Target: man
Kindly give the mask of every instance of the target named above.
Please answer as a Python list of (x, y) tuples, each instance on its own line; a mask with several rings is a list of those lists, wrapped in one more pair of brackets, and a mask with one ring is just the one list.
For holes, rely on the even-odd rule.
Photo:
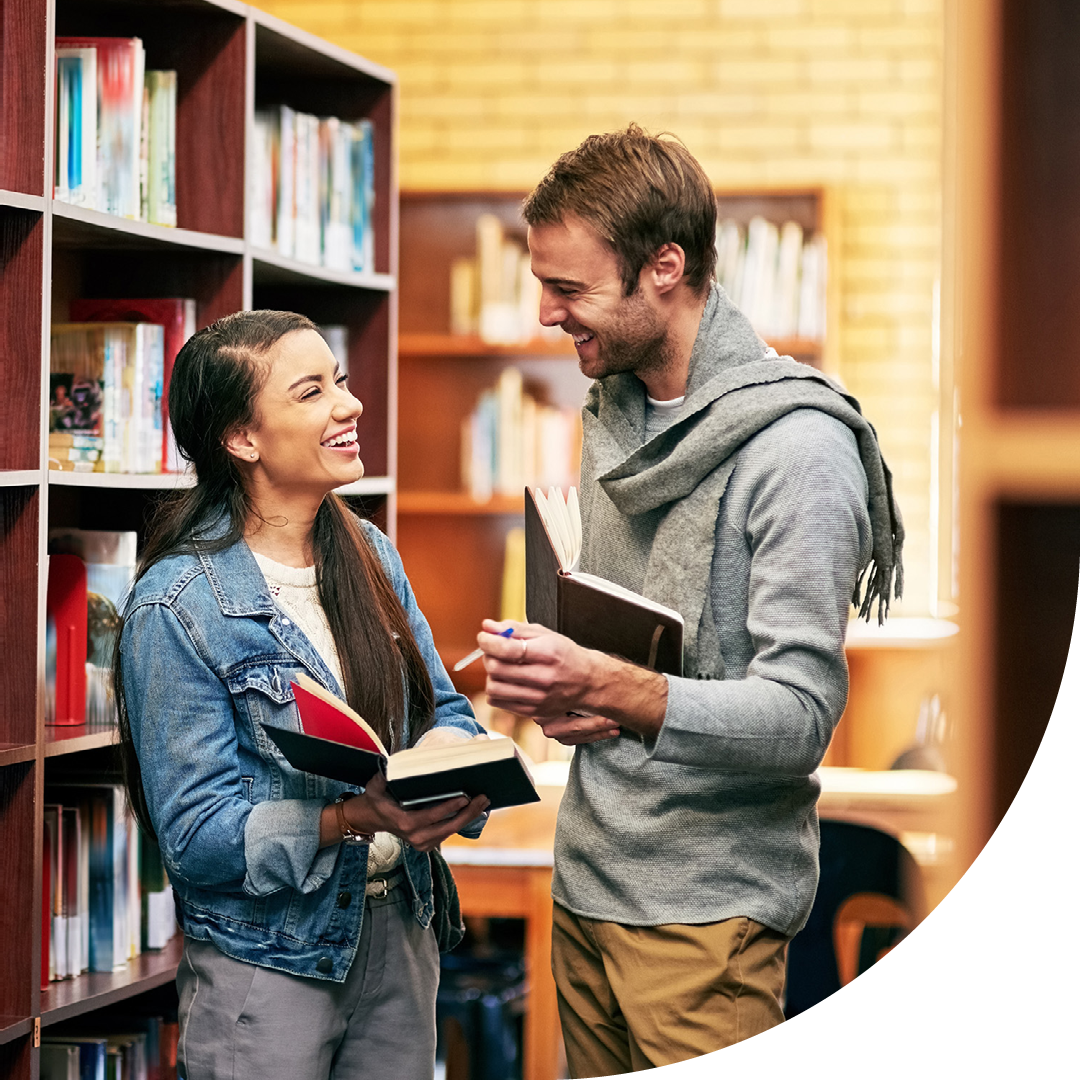
[(572, 334), (582, 371), (594, 379), (583, 410), (581, 567), (679, 610), (684, 618), (684, 675), (672, 678), (583, 647), (538, 625), (486, 622), (482, 635), (491, 704), (534, 717), (549, 737), (576, 746), (555, 839), (553, 963), (568, 1061), (572, 1076), (610, 1075), (684, 1060), (758, 1033), (780, 1022), (787, 942), (806, 922), (817, 883), (817, 769), (847, 698), (847, 672), (843, 649), (848, 606), (866, 585), (861, 612), (884, 615), (894, 574), (899, 596), (902, 528), (873, 430), (834, 382), (768, 348), (713, 280), (716, 201), (704, 171), (679, 141), (650, 137), (634, 125), (622, 132), (592, 137), (562, 157), (524, 203), (533, 272), (542, 283), (541, 321)]

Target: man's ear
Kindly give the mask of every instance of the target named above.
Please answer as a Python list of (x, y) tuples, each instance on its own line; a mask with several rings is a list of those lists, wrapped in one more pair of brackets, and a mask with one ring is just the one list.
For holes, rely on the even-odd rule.
[(228, 453), (241, 461), (249, 463), (257, 460), (259, 456), (258, 451), (246, 430), (239, 430), (231, 433), (223, 440), (223, 444)]
[(645, 270), (651, 277), (654, 287), (659, 294), (668, 293), (682, 281), (685, 273), (685, 254), (680, 245), (670, 242), (664, 244), (655, 252), (646, 265)]

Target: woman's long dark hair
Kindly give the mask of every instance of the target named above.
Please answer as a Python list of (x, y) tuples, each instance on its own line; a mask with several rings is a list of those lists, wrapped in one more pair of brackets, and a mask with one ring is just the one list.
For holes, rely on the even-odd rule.
[[(180, 454), (193, 465), (198, 483), (163, 502), (155, 516), (137, 570), (136, 581), (160, 560), (175, 554), (223, 550), (241, 540), (254, 510), (233, 456), (224, 447), (231, 433), (256, 425), (255, 400), (269, 374), (268, 352), (288, 332), (317, 329), (307, 317), (287, 312), (256, 310), (232, 314), (193, 335), (176, 356), (169, 389), (169, 415)], [(434, 694), (431, 680), (401, 604), (359, 522), (338, 495), (327, 495), (316, 515), (312, 537), (319, 596), (338, 649), (348, 702), (370, 723), (390, 748), (402, 746), (407, 706), (410, 745), (434, 723)], [(121, 627), (116, 640), (113, 680), (119, 719), (121, 767), (132, 807), (143, 828), (153, 835), (131, 730), (120, 652)], [(200, 530), (217, 521), (225, 523), (224, 533), (213, 540), (195, 539)]]

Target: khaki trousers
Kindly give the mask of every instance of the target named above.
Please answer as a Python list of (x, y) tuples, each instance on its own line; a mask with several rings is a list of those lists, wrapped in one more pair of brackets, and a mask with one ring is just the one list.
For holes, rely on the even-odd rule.
[(670, 924), (651, 927), (636, 927), (578, 917), (556, 903), (553, 914), (552, 967), (557, 987), (559, 1012), (571, 1078), (610, 1076), (686, 1060), (725, 1047), (779, 1024), (784, 1019), (781, 1004), (785, 974), (787, 937), (752, 920), (733, 918), (705, 925)]

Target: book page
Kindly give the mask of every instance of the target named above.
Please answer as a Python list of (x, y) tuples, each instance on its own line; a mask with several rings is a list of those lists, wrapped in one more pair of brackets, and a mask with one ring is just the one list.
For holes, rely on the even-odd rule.
[[(388, 752), (375, 730), (344, 701), (329, 691), (305, 673), (299, 672), (293, 684), (294, 690), (305, 733), (325, 738), (334, 738), (326, 724), (332, 726), (335, 719), (350, 722), (356, 726), (355, 738), (349, 738), (349, 744), (388, 756)], [(310, 708), (313, 703), (303, 701), (304, 692), (332, 711), (334, 715), (327, 717), (324, 711)], [(335, 727), (335, 731), (340, 733), (341, 729)], [(340, 737), (333, 741), (342, 741)]]

